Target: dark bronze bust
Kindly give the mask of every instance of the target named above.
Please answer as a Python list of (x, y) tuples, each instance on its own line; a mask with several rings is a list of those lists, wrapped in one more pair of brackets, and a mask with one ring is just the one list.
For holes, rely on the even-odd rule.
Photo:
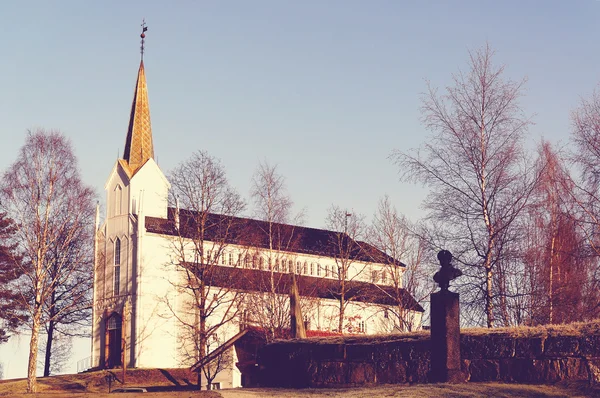
[(448, 291), (449, 287), (449, 282), (454, 279), (462, 275), (462, 272), (458, 269), (453, 267), (451, 263), (452, 259), (452, 255), (450, 251), (446, 250), (442, 250), (438, 253), (437, 257), (440, 263), (441, 269), (435, 274), (433, 278), (435, 282), (437, 282), (442, 292), (443, 291)]

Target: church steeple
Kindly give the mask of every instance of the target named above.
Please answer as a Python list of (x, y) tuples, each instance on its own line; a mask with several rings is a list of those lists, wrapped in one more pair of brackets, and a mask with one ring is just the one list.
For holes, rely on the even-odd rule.
[(136, 86), (130, 116), (130, 118), (123, 158), (128, 164), (133, 175), (148, 159), (154, 158), (154, 155), (149, 106), (146, 80), (143, 59), (144, 39), (147, 28), (144, 23), (142, 24), (143, 30), (141, 35), (142, 41), (142, 57), (138, 73)]

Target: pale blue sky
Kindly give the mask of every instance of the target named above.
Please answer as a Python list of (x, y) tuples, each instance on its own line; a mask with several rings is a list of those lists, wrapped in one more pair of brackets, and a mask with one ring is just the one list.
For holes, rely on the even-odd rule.
[(398, 181), (396, 167), (387, 159), (392, 149), (410, 150), (422, 142), (427, 134), (419, 122), (420, 93), (424, 91), (426, 78), (440, 88), (450, 83), (451, 74), (466, 66), (469, 51), (489, 43), (497, 51), (496, 63), (507, 65), (506, 76), (516, 79), (529, 77), (522, 104), (526, 113), (535, 115), (528, 142), (531, 147), (543, 136), (554, 143), (568, 143), (571, 109), (600, 82), (600, 1), (365, 1), (184, 1), (162, 2), (149, 1), (106, 1), (4, 2), (0, 8), (0, 171), (13, 162), (28, 128), (59, 129), (72, 139), (85, 181), (96, 188), (103, 199), (103, 186), (118, 154), (122, 153), (139, 59), (140, 20), (145, 16), (148, 26), (145, 61), (157, 161), (165, 172), (200, 148), (222, 159), (232, 184), (247, 198), (252, 173), (261, 158), (278, 164), (297, 207), (307, 209), (306, 225), (322, 227), (327, 209), (332, 203), (371, 216), (381, 195), (388, 193), (399, 210), (416, 220), (424, 190)]
[(424, 191), (397, 181), (397, 170), (387, 158), (393, 148), (407, 150), (418, 146), (427, 134), (419, 122), (419, 94), (425, 90), (425, 78), (440, 88), (448, 84), (452, 73), (466, 67), (467, 51), (489, 43), (497, 51), (496, 62), (507, 64), (507, 76), (517, 79), (529, 77), (523, 106), (528, 114), (535, 114), (530, 140), (535, 143), (542, 135), (554, 142), (568, 140), (570, 110), (600, 82), (600, 2), (591, 0), (569, 1), (313, 1), (291, 2), (274, 1), (162, 2), (151, 1), (55, 2), (16, 2), (3, 4), (0, 16), (0, 107), (2, 114), (0, 121), (0, 170), (12, 162), (28, 128), (59, 129), (72, 139), (85, 181), (101, 191), (118, 152), (122, 151), (139, 58), (139, 24), (144, 16), (149, 26), (145, 58), (156, 152), (159, 164), (166, 172), (196, 149), (204, 149), (222, 159), (233, 185), (247, 197), (252, 173), (260, 158), (278, 164), (298, 208), (306, 207), (308, 226), (322, 226), (327, 207), (334, 203), (371, 216), (379, 197), (388, 192), (399, 209), (415, 218)]

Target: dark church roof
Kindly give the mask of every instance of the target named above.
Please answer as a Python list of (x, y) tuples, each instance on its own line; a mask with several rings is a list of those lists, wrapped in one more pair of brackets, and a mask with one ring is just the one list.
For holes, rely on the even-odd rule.
[[(186, 210), (180, 210), (180, 224), (178, 232), (175, 222), (175, 209), (169, 207), (167, 219), (152, 217), (145, 217), (145, 225), (147, 232), (174, 236), (180, 235), (187, 238), (198, 239), (198, 218), (202, 216), (206, 217), (202, 224), (206, 227), (203, 240), (250, 247), (269, 248), (268, 231), (270, 225), (266, 222), (247, 218), (233, 217), (210, 213), (204, 215)], [(352, 260), (396, 265), (404, 267), (405, 265), (365, 242), (355, 241), (346, 235), (332, 231), (284, 224), (273, 223), (271, 227), (275, 250), (286, 252), (307, 254), (330, 257), (339, 257), (340, 245), (347, 245)], [(265, 291), (270, 285), (270, 271), (238, 267), (212, 265), (203, 272), (203, 278), (208, 285), (243, 291)], [(346, 300), (387, 305), (401, 305), (405, 308), (421, 312), (424, 310), (405, 289), (396, 289), (392, 286), (356, 281), (347, 281)], [(302, 275), (296, 275), (301, 296), (329, 299), (339, 299), (339, 282), (335, 279)], [(291, 286), (291, 274), (275, 272), (277, 282), (275, 287), (278, 294), (288, 294)]]
[[(203, 277), (208, 285), (241, 291), (265, 291), (270, 290), (271, 276), (271, 271), (236, 267), (214, 265), (204, 272)], [(347, 281), (345, 298), (349, 301), (353, 301), (393, 306), (400, 305), (404, 308), (416, 311), (423, 312), (424, 310), (408, 292), (402, 288), (397, 289), (393, 286), (381, 285), (359, 281)], [(299, 293), (301, 296), (328, 299), (339, 299), (339, 282), (335, 279), (309, 276), (305, 275), (296, 275)], [(292, 274), (275, 272), (275, 292), (279, 294), (289, 294), (292, 281)]]
[[(390, 264), (406, 267), (403, 263), (389, 256), (368, 243), (354, 240), (344, 233), (307, 227), (276, 223), (271, 223), (272, 236), (274, 241), (273, 249), (278, 251), (339, 258), (341, 250), (347, 247), (349, 251), (349, 258), (356, 261)], [(261, 220), (229, 216), (211, 213), (206, 213), (206, 219), (203, 223), (206, 229), (204, 233), (204, 240), (265, 249), (269, 249), (269, 223)], [(168, 207), (168, 218), (146, 217), (145, 225), (147, 232), (175, 236), (180, 234), (184, 237), (197, 240), (199, 236), (199, 226), (197, 221), (202, 215), (196, 212), (185, 210), (180, 210), (180, 228), (178, 232), (174, 222), (176, 210)]]

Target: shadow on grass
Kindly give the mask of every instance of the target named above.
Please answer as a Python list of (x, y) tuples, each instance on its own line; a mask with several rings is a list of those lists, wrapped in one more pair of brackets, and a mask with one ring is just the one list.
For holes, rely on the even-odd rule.
[(73, 383), (69, 383), (61, 384), (60, 387), (65, 390), (70, 391), (86, 391), (87, 387), (83, 384), (81, 383), (75, 382)]
[(146, 388), (148, 392), (169, 392), (190, 391), (198, 391), (197, 386), (189, 385), (180, 385), (176, 386), (148, 386), (143, 388)]
[(158, 369), (163, 376), (172, 383), (176, 386), (180, 386), (180, 384), (169, 372), (164, 369)]

